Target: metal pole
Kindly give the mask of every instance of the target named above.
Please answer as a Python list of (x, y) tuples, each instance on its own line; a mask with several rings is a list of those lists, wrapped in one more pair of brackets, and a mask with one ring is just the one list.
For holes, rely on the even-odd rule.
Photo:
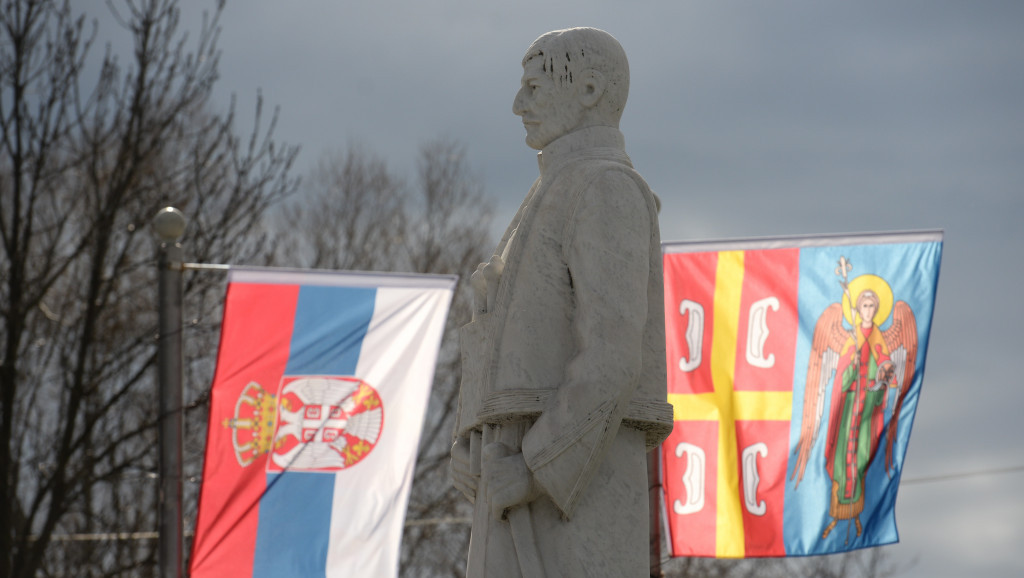
[(154, 220), (154, 228), (161, 243), (158, 251), (159, 321), (158, 359), (159, 387), (159, 572), (160, 578), (180, 578), (183, 574), (183, 414), (183, 358), (182, 353), (183, 255), (181, 246), (177, 242), (184, 232), (186, 223), (182, 214), (176, 209), (169, 207), (160, 211)]
[(660, 477), (660, 459), (661, 445), (647, 454), (649, 493), (650, 557), (650, 577), (655, 578), (661, 578), (663, 575), (661, 567), (661, 541), (660, 496), (662, 488)]

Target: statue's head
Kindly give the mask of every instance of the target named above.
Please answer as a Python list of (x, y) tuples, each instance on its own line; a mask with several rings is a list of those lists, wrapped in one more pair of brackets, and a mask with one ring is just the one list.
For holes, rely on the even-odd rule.
[(592, 28), (571, 28), (546, 33), (532, 43), (522, 61), (523, 70), (522, 85), (513, 102), (513, 113), (522, 117), (527, 133), (526, 142), (532, 148), (540, 150), (558, 138), (579, 129), (591, 126), (608, 126), (617, 128), (628, 96), (629, 70), (625, 53), (616, 39), (606, 32)]

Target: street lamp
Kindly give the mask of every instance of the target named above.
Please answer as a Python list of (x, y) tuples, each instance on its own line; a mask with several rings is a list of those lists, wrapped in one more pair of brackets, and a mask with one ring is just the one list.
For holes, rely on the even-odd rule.
[(158, 251), (159, 317), (158, 356), (159, 389), (159, 575), (163, 578), (180, 578), (183, 574), (183, 460), (182, 456), (183, 438), (183, 364), (182, 347), (183, 255), (179, 240), (185, 231), (186, 219), (180, 211), (171, 206), (159, 211), (153, 221), (153, 229), (160, 242)]

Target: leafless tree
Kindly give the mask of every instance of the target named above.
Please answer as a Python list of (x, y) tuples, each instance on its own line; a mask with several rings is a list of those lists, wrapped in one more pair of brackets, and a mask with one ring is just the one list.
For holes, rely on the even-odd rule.
[[(191, 44), (180, 27), (177, 0), (124, 0), (108, 5), (133, 44), (133, 55), (124, 66), (109, 48), (104, 57), (89, 59), (90, 48), (99, 35), (98, 25), (59, 0), (5, 0), (0, 8), (0, 230), (3, 256), (0, 260), (0, 576), (107, 576), (152, 574), (156, 543), (143, 540), (65, 541), (70, 535), (144, 532), (155, 528), (155, 387), (154, 382), (155, 288), (154, 245), (146, 226), (161, 206), (176, 205), (190, 215), (190, 255), (203, 261), (257, 260), (263, 251), (257, 229), (262, 213), (296, 186), (287, 173), (297, 150), (273, 144), (271, 127), (242, 142), (234, 134), (233, 115), (208, 114), (206, 104), (217, 76), (218, 1)], [(191, 310), (201, 313), (211, 281), (194, 275), (186, 288)], [(98, 60), (98, 72), (90, 79), (86, 72)]]
[(402, 180), (394, 175), (382, 159), (353, 144), (344, 154), (323, 157), (306, 183), (305, 190), (284, 207), (278, 223), (277, 260), (281, 265), (342, 270), (382, 270), (403, 265), (403, 245), (408, 208), (408, 193)]

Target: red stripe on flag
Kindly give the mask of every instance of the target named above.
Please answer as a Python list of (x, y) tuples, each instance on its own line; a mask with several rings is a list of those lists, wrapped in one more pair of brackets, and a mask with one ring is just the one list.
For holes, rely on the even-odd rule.
[[(233, 429), (226, 425), (236, 414), (236, 408), (240, 407), (250, 416), (254, 406), (239, 399), (244, 393), (259, 404), (258, 395), (275, 395), (287, 363), (299, 287), (294, 285), (236, 284), (228, 287), (216, 371), (211, 391), (210, 414), (199, 511), (191, 567), (191, 576), (251, 576), (259, 513), (259, 501), (266, 487), (265, 456), (243, 455), (243, 459), (254, 458), (247, 466), (240, 465), (233, 442)], [(251, 382), (260, 388), (250, 387)]]

